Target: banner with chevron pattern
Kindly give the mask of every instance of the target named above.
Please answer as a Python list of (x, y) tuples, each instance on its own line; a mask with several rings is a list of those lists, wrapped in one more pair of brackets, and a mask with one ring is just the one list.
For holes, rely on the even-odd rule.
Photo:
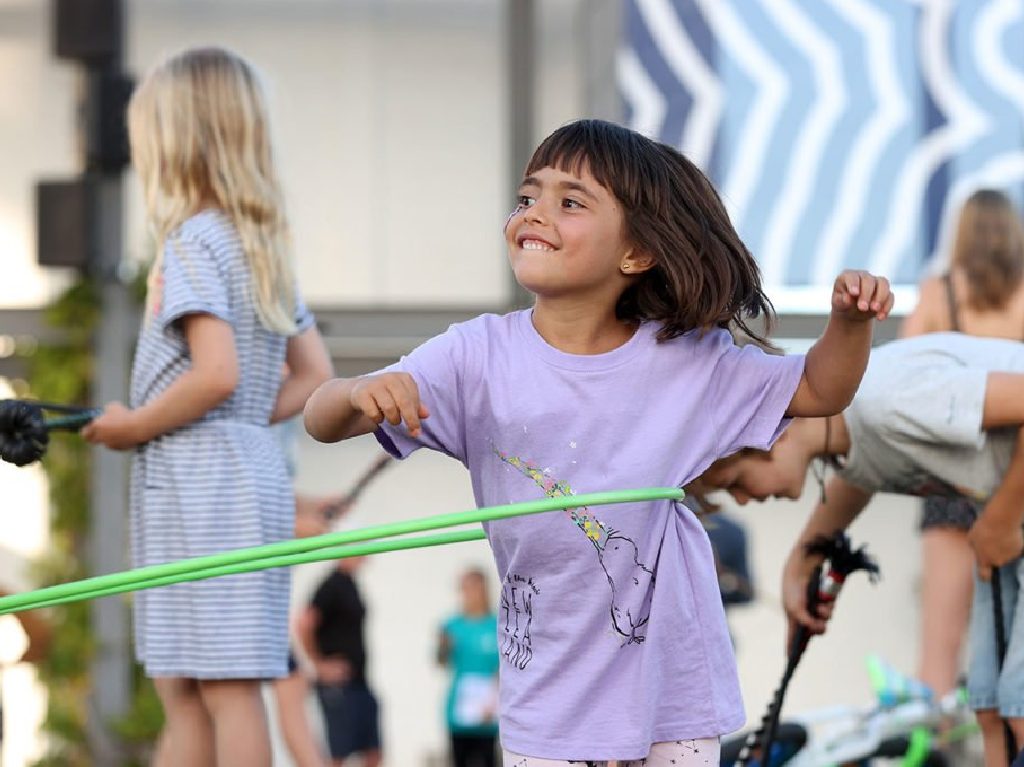
[(760, 262), (768, 287), (828, 286), (842, 268), (866, 268), (888, 276), (895, 284), (915, 284), (935, 258), (945, 259), (959, 207), (969, 194), (981, 186), (1003, 189), (1020, 205), (1024, 196), (1024, 0), (625, 0), (624, 34), (617, 59), (617, 77), (629, 126), (682, 150), (714, 180), (742, 237)]

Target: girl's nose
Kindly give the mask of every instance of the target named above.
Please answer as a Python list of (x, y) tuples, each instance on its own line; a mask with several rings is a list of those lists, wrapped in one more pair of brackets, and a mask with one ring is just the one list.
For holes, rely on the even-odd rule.
[(547, 223), (548, 217), (543, 208), (543, 201), (537, 200), (523, 212), (525, 221), (533, 223)]

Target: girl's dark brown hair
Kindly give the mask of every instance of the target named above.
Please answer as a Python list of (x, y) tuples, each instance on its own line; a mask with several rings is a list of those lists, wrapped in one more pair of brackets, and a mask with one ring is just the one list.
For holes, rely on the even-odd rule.
[(732, 225), (720, 197), (707, 177), (680, 152), (621, 126), (601, 120), (587, 119), (570, 123), (553, 132), (536, 149), (526, 169), (526, 177), (546, 166), (579, 175), (585, 167), (597, 182), (612, 193), (624, 209), (625, 237), (636, 250), (653, 258), (656, 265), (638, 277), (617, 301), (616, 314), (621, 319), (661, 321), (658, 340), (666, 340), (696, 329), (733, 326), (761, 342), (766, 340), (745, 324), (748, 318), (764, 317), (764, 333), (769, 333), (774, 317), (773, 307), (762, 289), (760, 269)]
[(1003, 308), (1018, 288), (1024, 275), (1024, 239), (1019, 218), (1009, 197), (997, 190), (981, 189), (970, 196), (965, 203), (960, 216), (951, 265), (964, 273), (968, 287), (967, 304), (977, 310), (997, 310)]

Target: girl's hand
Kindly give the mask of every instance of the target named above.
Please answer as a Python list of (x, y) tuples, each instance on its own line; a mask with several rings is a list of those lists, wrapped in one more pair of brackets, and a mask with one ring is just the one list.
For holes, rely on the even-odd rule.
[(410, 374), (402, 372), (394, 372), (361, 377), (352, 388), (349, 396), (351, 406), (364, 414), (379, 426), (384, 420), (393, 425), (398, 425), (404, 422), (411, 437), (418, 437), (421, 432), (421, 420), (429, 417), (429, 412), (421, 402), (417, 385)]
[(851, 321), (867, 321), (873, 319), (884, 320), (891, 311), (894, 299), (887, 279), (861, 270), (845, 270), (836, 278), (832, 296), (832, 314)]
[[(979, 577), (986, 581), (990, 580), (994, 568), (1004, 565), (1020, 556), (1024, 553), (1024, 532), (1016, 518), (1016, 504), (1005, 502), (997, 492), (991, 498), (968, 533), (968, 539), (975, 553)], [(1001, 523), (1006, 518), (1009, 523)]]
[(132, 448), (145, 441), (138, 436), (137, 414), (118, 402), (111, 402), (104, 409), (101, 415), (94, 419), (81, 430), (82, 437), (88, 442), (95, 444), (101, 444), (111, 449), (118, 450), (124, 450)]
[(788, 618), (789, 633), (786, 644), (787, 653), (791, 644), (797, 625), (803, 625), (813, 634), (824, 634), (832, 609), (831, 605), (818, 605), (817, 615), (811, 615), (808, 609), (807, 600), (808, 582), (823, 559), (818, 555), (808, 555), (804, 550), (802, 543), (798, 543), (786, 562), (783, 573), (782, 590), (783, 605)]

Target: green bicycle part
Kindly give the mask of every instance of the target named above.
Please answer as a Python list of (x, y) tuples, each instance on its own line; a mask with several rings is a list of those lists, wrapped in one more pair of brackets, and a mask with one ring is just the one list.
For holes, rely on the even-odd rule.
[(908, 747), (901, 762), (901, 767), (922, 767), (931, 751), (933, 740), (932, 734), (930, 730), (924, 727), (917, 727), (912, 730), (910, 734)]
[[(89, 594), (116, 587), (125, 586), (122, 591), (134, 590), (134, 585), (169, 576), (199, 573), (209, 568), (267, 559), (349, 544), (513, 517), (588, 506), (660, 500), (681, 500), (684, 496), (683, 489), (660, 487), (544, 498), (528, 502), (495, 506), (404, 521), (355, 530), (232, 550), (215, 554), (93, 577), (0, 598), (0, 615), (34, 608), (61, 598)], [(390, 549), (383, 547), (379, 553)]]
[(871, 686), (876, 698), (880, 698), (886, 689), (887, 683), (887, 676), (883, 667), (881, 660), (877, 655), (869, 654), (865, 660), (868, 675)]
[(318, 549), (308, 552), (254, 560), (227, 565), (216, 566), (197, 571), (159, 577), (139, 582), (117, 585), (90, 592), (55, 598), (34, 605), (33, 609), (48, 607), (71, 602), (110, 596), (130, 591), (136, 591), (181, 583), (278, 567), (291, 566), (326, 560), (378, 554), (386, 552), (436, 546), (485, 539), (486, 535), (481, 529), (393, 539), (387, 542), (374, 541)]

